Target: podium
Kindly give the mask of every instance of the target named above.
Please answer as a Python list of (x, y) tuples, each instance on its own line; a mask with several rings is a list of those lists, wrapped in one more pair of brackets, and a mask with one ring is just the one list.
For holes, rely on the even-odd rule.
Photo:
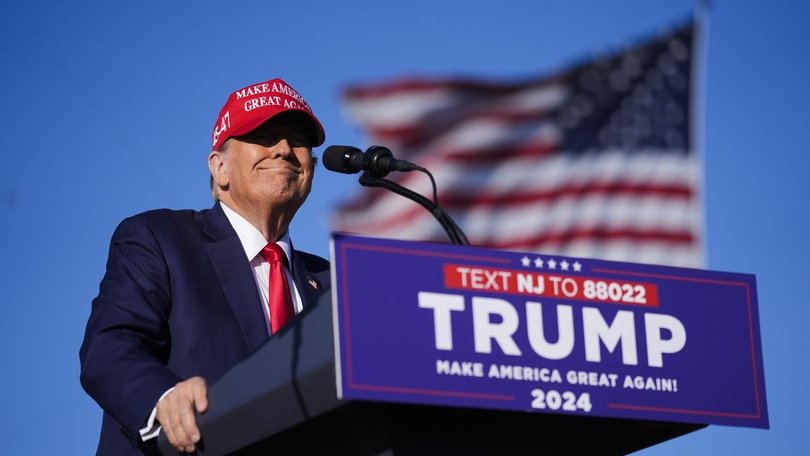
[[(526, 454), (626, 454), (699, 429), (706, 425), (499, 411), (465, 408), (337, 400), (331, 300), (327, 295), (321, 302), (309, 307), (251, 357), (235, 367), (209, 388), (209, 411), (198, 417), (202, 438), (198, 455), (246, 454), (365, 455), (499, 454), (504, 451), (520, 451)], [(161, 434), (158, 447), (164, 455), (178, 454)]]
[[(361, 455), (501, 454), (508, 451), (530, 454), (627, 454), (714, 424), (768, 427), (754, 277), (748, 275), (548, 256), (528, 258), (530, 254), (335, 235), (333, 249), (333, 304), (329, 295), (310, 305), (259, 350), (209, 387), (209, 410), (197, 419), (203, 437), (197, 448), (200, 455), (246, 454)], [(162, 434), (157, 445), (163, 454), (176, 454)], [(566, 270), (540, 270), (541, 259), (548, 264), (566, 264)], [(724, 333), (724, 343), (717, 344), (716, 333)]]

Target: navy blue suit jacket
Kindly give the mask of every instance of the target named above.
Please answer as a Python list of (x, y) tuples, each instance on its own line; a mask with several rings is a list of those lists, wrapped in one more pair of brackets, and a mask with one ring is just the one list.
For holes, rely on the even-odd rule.
[[(158, 210), (146, 212), (124, 220), (113, 233), (106, 271), (93, 305), (80, 353), (82, 386), (104, 410), (98, 454), (122, 455), (154, 452), (154, 447), (141, 448), (139, 433), (160, 395), (179, 381), (198, 375), (213, 383), (231, 368), (257, 350), (268, 338), (265, 320), (253, 273), (239, 239), (220, 207), (217, 203), (211, 210)], [(330, 289), (329, 263), (323, 258), (293, 250), (291, 269), (304, 305), (315, 302)]]

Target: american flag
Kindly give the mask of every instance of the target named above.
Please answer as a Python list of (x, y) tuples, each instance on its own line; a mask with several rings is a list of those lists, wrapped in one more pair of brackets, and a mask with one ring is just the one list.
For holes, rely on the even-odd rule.
[[(618, 53), (600, 57), (550, 77), (507, 83), (467, 79), (412, 78), (347, 88), (344, 98), (350, 116), (369, 132), (371, 142), (389, 147), (397, 157), (431, 169), (439, 186), (439, 200), (466, 233), (472, 244), (510, 250), (695, 267), (703, 266), (702, 161), (693, 141), (692, 110), (693, 24), (689, 24)], [(445, 241), (447, 237), (429, 212), (403, 197), (378, 189), (366, 189), (335, 212), (334, 225), (340, 231), (390, 238)], [(388, 177), (426, 196), (431, 194), (429, 181), (418, 173), (402, 173)]]

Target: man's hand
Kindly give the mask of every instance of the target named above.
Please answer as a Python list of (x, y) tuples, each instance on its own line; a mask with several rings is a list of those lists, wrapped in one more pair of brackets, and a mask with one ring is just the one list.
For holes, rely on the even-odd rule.
[(170, 443), (177, 451), (191, 453), (195, 451), (195, 445), (200, 439), (200, 433), (196, 423), (194, 410), (203, 414), (207, 409), (207, 384), (204, 378), (198, 376), (190, 378), (177, 384), (174, 390), (158, 402), (156, 417), (165, 432)]

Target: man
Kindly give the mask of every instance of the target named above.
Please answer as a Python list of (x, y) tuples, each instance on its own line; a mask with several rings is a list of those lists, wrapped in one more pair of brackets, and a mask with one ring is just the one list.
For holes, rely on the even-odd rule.
[(154, 438), (161, 428), (177, 451), (193, 452), (200, 437), (193, 412), (204, 413), (207, 407), (207, 382), (213, 382), (257, 349), (302, 307), (314, 302), (329, 289), (329, 263), (322, 258), (293, 249), (288, 232), (289, 223), (310, 192), (315, 163), (311, 148), (324, 143), (324, 130), (301, 95), (279, 78), (238, 90), (230, 95), (219, 116), (213, 132), (213, 147), (208, 159), (215, 205), (210, 210), (152, 210), (124, 220), (113, 234), (106, 272), (92, 308), (80, 354), (82, 385), (104, 410), (98, 454), (121, 455), (155, 452)]

